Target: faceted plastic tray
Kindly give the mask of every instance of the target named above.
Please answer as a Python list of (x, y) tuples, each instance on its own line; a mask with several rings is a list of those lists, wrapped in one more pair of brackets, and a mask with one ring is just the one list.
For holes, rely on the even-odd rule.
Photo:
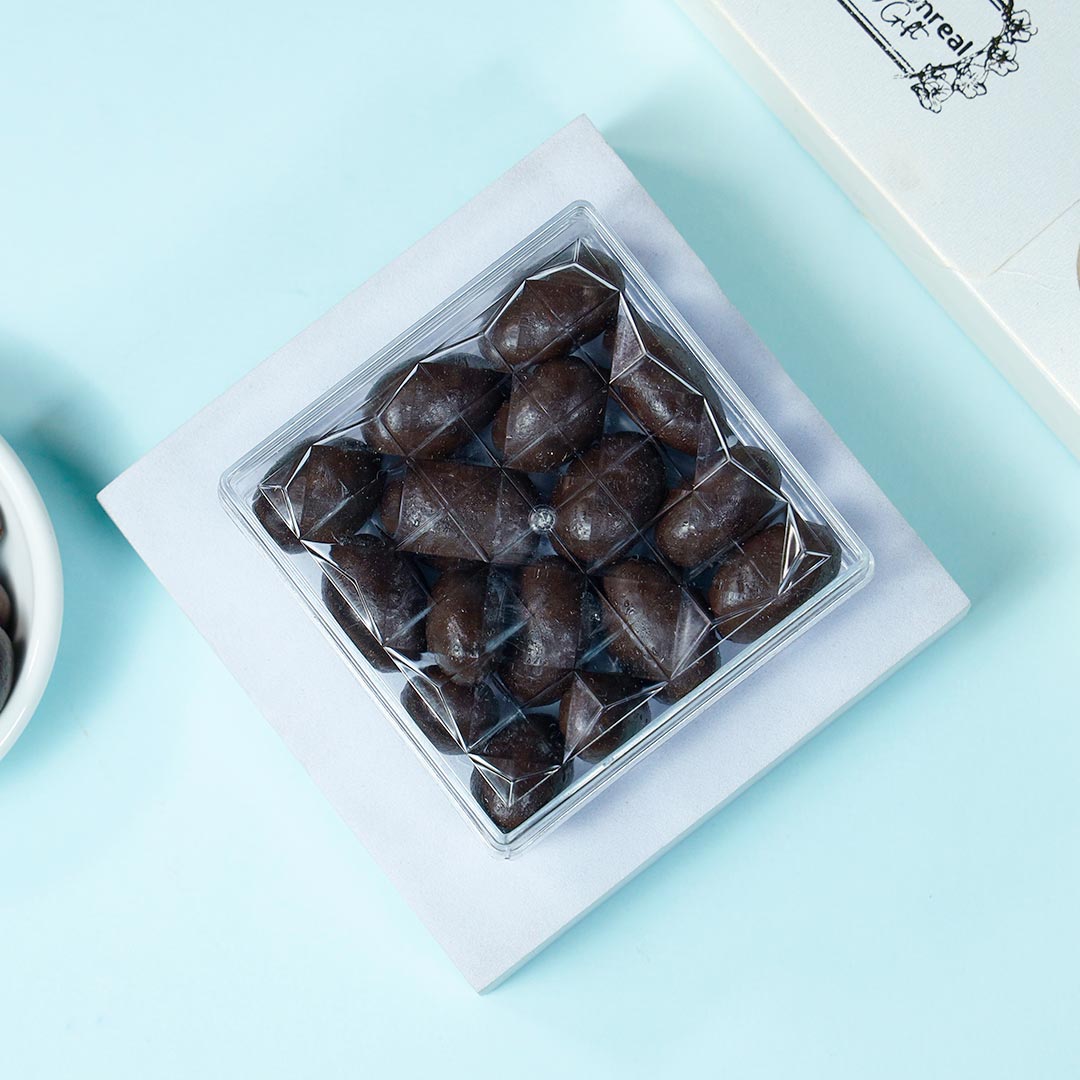
[[(228, 510), (280, 569), (382, 707), (446, 787), (455, 804), (497, 853), (515, 854), (574, 812), (624, 769), (756, 669), (870, 577), (870, 553), (619, 240), (586, 203), (574, 203), (259, 445), (222, 476), (221, 496)], [(724, 723), (721, 708), (700, 722)]]

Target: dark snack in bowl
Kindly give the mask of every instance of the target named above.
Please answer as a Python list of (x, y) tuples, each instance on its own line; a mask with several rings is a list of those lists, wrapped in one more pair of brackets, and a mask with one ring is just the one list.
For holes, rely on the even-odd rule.
[(688, 568), (707, 562), (753, 531), (778, 504), (781, 472), (775, 457), (767, 451), (754, 447), (738, 446), (699, 461), (692, 485), (674, 488), (656, 525), (655, 535), (657, 547), (664, 556), (677, 566)]
[(529, 472), (543, 472), (555, 469), (590, 446), (602, 433), (607, 395), (606, 378), (585, 360), (573, 356), (549, 360), (528, 368), (515, 378), (509, 399), (497, 411), (492, 428), (493, 443), (507, 465)]
[(365, 440), (383, 453), (428, 458), (444, 457), (467, 442), (477, 433), (488, 425), (506, 394), (508, 380), (505, 372), (479, 366), (476, 358), (466, 354), (449, 354), (436, 360), (414, 361), (384, 376), (372, 391), (362, 410), (365, 418), (360, 424)]
[(579, 266), (569, 265), (541, 272), (527, 279), (517, 288), (492, 321), (481, 340), (481, 348), (491, 360), (501, 360), (512, 367), (568, 356), (573, 348), (599, 336), (616, 316), (620, 294), (615, 287), (596, 273)]
[(579, 671), (574, 673), (560, 703), (559, 722), (566, 744), (567, 756), (577, 756), (588, 762), (600, 761), (643, 729), (650, 720), (649, 700), (654, 684), (619, 672), (597, 672)]
[(461, 754), (493, 729), (498, 719), (498, 704), (490, 686), (483, 682), (473, 685), (455, 682), (438, 665), (431, 665), (409, 676), (409, 681), (401, 694), (401, 704), (426, 737), (444, 754)]
[(8, 699), (14, 684), (14, 653), (12, 641), (5, 629), (0, 628), (0, 710), (2, 710)]
[(420, 578), (408, 559), (379, 537), (363, 534), (348, 544), (333, 547), (324, 566), (322, 597), (327, 608), (363, 656), (380, 672), (397, 671), (394, 655), (417, 660), (425, 648), (424, 621), (428, 600)]
[(474, 765), (470, 786), (473, 795), (488, 815), (503, 832), (509, 832), (522, 824), (561, 791), (571, 779), (572, 766), (563, 762), (563, 739), (552, 718), (543, 714), (530, 713), (517, 716), (482, 743), (470, 756)]
[(601, 578), (604, 597), (603, 616), (609, 652), (628, 673), (640, 678), (667, 682), (658, 695), (665, 702), (677, 701), (713, 673), (719, 664), (716, 638), (707, 609), (692, 588), (682, 585), (660, 564), (647, 559), (629, 558), (606, 570)]
[(721, 636), (738, 643), (752, 642), (774, 627), (833, 580), (841, 568), (841, 549), (831, 529), (824, 525), (804, 522), (792, 512), (784, 522), (768, 527), (745, 541), (719, 565), (709, 591), (709, 604), (718, 621), (718, 631)]
[(473, 565), (444, 572), (432, 588), (431, 606), (426, 619), (426, 634), (428, 650), (434, 653), (439, 666), (460, 682), (475, 683), (485, 676), (501, 657), (506, 640), (520, 622), (516, 600), (509, 580), (501, 570), (490, 566)]
[(376, 508), (382, 491), (381, 456), (360, 441), (350, 438), (340, 438), (327, 442), (315, 443), (290, 455), (263, 479), (254, 506), (255, 514), (280, 547), (294, 551), (302, 547), (301, 541), (330, 544), (347, 542), (358, 533)]
[(14, 608), (10, 595), (4, 586), (0, 581), (0, 628), (10, 632), (12, 629)]
[(667, 332), (635, 315), (624, 301), (616, 322), (605, 334), (604, 343), (611, 356), (611, 386), (627, 411), (645, 430), (673, 448), (695, 457), (714, 453), (723, 446), (726, 423), (722, 406), (716, 394), (705, 395), (694, 377), (697, 361), (681, 343)]
[(605, 436), (591, 449), (571, 464), (554, 489), (552, 503), (556, 513), (554, 531), (557, 541), (574, 557), (589, 565), (613, 558), (645, 528), (663, 504), (666, 491), (665, 466), (659, 452), (646, 436), (632, 432), (617, 432)]
[(402, 474), (387, 481), (381, 505), (382, 526), (404, 550), (438, 558), (470, 560), (512, 565), (527, 562), (537, 549), (538, 536), (532, 527), (531, 516), (540, 499), (534, 487), (524, 474), (457, 461), (411, 461)]
[(584, 574), (558, 556), (552, 556), (533, 563), (521, 571), (518, 594), (523, 625), (510, 644), (507, 658), (499, 671), (504, 684), (521, 705), (533, 707), (549, 704), (558, 699), (574, 668), (593, 639), (597, 636), (600, 625), (599, 601)]

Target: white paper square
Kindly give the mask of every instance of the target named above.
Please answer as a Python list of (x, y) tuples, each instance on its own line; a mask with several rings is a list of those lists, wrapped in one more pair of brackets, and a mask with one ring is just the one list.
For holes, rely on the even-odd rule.
[[(221, 396), (104, 490), (101, 502), (475, 988), (490, 988), (963, 615), (968, 605), (963, 594), (727, 301), (708, 272), (587, 119), (580, 117)], [(231, 521), (217, 498), (219, 476), (241, 455), (571, 201), (589, 200), (627, 243), (872, 550), (877, 568), (871, 582), (752, 677), (638, 764), (568, 822), (517, 860), (494, 859), (301, 606), (275, 568)], [(193, 534), (204, 538), (198, 551), (187, 540)]]

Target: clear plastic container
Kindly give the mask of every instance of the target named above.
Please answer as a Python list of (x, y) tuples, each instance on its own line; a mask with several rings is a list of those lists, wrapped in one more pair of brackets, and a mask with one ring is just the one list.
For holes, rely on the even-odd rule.
[[(244, 456), (221, 479), (223, 504), (265, 557), (272, 559), (364, 684), (494, 852), (515, 855), (573, 813), (634, 762), (752, 673), (870, 578), (871, 554), (621, 242), (586, 203), (574, 203)], [(722, 709), (698, 722), (724, 723)]]

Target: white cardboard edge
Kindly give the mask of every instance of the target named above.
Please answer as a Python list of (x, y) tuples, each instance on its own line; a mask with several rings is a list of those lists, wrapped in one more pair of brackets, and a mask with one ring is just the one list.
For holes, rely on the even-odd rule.
[[(99, 495), (103, 505), (476, 990), (494, 986), (950, 626), (966, 612), (969, 601), (728, 302), (692, 251), (587, 119), (578, 118), (290, 342), (114, 481)], [(271, 565), (239, 531), (217, 501), (217, 477), (246, 451), (546, 220), (574, 200), (587, 199), (625, 240), (870, 547), (877, 565), (868, 585), (598, 796), (581, 812), (516, 860), (493, 858), (327, 641)], [(318, 672), (318, 679), (299, 686), (284, 675), (287, 667)], [(177, 537), (203, 536), (215, 557), (208, 560)]]

